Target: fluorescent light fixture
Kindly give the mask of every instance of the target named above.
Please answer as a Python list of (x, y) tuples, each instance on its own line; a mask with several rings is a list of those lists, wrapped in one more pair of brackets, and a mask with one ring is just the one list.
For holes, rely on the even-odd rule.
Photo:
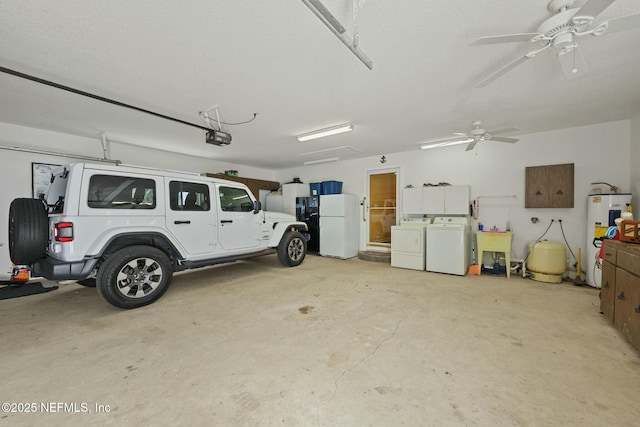
[(336, 157), (334, 158), (330, 158), (317, 160), (304, 162), (304, 166), (307, 166), (312, 165), (325, 163), (336, 162), (340, 159)]
[(450, 141), (438, 143), (434, 143), (430, 144), (428, 143), (420, 145), (420, 148), (424, 150), (427, 149), (437, 148), (455, 145), (463, 144), (471, 142), (475, 139), (471, 138), (465, 138), (467, 139), (460, 140)]
[(339, 125), (331, 127), (318, 130), (297, 136), (298, 141), (303, 142), (319, 138), (337, 134), (346, 132), (354, 130), (354, 125), (350, 123)]
[(329, 28), (342, 42), (368, 69), (373, 70), (373, 63), (364, 52), (359, 49), (353, 39), (345, 33), (345, 29), (340, 23), (327, 9), (320, 0), (303, 0), (301, 1)]

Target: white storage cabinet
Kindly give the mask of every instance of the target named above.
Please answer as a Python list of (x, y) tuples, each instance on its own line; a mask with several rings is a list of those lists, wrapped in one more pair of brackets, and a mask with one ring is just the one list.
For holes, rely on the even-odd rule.
[(470, 186), (466, 185), (456, 185), (452, 186), (423, 187), (413, 188), (407, 188), (403, 189), (402, 214), (407, 215), (417, 214), (426, 215), (465, 215), (469, 214), (470, 195)]

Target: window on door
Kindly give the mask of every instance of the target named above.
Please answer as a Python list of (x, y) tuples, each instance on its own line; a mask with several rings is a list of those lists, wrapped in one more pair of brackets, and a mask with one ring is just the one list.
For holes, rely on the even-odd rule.
[(170, 206), (172, 210), (191, 211), (207, 211), (210, 209), (209, 198), (209, 188), (206, 184), (186, 182), (176, 181), (172, 181), (169, 183), (170, 195)]
[(222, 211), (229, 212), (251, 212), (253, 209), (253, 203), (247, 192), (243, 189), (230, 187), (220, 187), (220, 204)]
[(396, 225), (397, 187), (397, 171), (371, 171), (369, 174), (369, 210), (368, 245), (380, 247), (390, 247), (391, 241), (391, 226)]

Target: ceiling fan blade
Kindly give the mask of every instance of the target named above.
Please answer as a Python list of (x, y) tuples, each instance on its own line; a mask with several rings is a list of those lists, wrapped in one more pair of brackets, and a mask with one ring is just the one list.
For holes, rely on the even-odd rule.
[(640, 28), (640, 14), (633, 14), (635, 15), (630, 15), (612, 19), (609, 20), (605, 34), (613, 32), (623, 31), (635, 29)]
[(429, 145), (434, 144), (451, 142), (462, 141), (469, 138), (466, 134), (463, 135), (449, 138), (445, 138), (434, 140), (427, 141), (421, 144), (424, 145)]
[(473, 46), (491, 44), (505, 43), (518, 42), (529, 42), (535, 37), (541, 35), (538, 33), (520, 33), (518, 34), (514, 34), (494, 36), (483, 37), (479, 38), (470, 45)]
[(498, 70), (474, 86), (477, 88), (481, 88), (484, 87), (512, 69), (531, 58), (525, 55), (518, 58), (514, 61)]
[(616, 0), (588, 0), (575, 14), (573, 19), (576, 19), (578, 17), (588, 17), (595, 18)]
[(515, 142), (519, 141), (519, 139), (513, 138), (504, 137), (500, 137), (492, 136), (491, 140), (494, 141), (504, 142), (511, 143), (515, 143)]
[(573, 79), (581, 76), (587, 72), (587, 66), (582, 55), (581, 51), (577, 45), (572, 51), (566, 53), (562, 53), (558, 54), (558, 59), (559, 61), (565, 76), (569, 80)]
[(476, 144), (477, 144), (478, 140), (479, 139), (475, 139), (469, 143), (466, 148), (465, 151), (470, 151), (474, 149)]
[(460, 137), (467, 137), (469, 136), (465, 133), (456, 133), (458, 132), (452, 134)]
[(513, 132), (520, 130), (516, 128), (511, 127), (513, 128), (506, 128), (493, 131), (489, 131), (490, 134), (495, 135)]

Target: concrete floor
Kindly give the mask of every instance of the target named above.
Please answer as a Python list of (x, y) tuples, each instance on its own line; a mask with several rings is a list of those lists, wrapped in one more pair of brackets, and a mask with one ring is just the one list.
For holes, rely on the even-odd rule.
[[(0, 301), (0, 401), (37, 404), (37, 413), (0, 413), (1, 426), (138, 425), (171, 426), (540, 426), (638, 426), (640, 418), (640, 355), (599, 313), (598, 291), (569, 284), (548, 284), (512, 277), (482, 275), (461, 277), (391, 268), (388, 264), (372, 263), (356, 259), (345, 261), (309, 256), (299, 268), (281, 268), (274, 255), (178, 275), (166, 295), (151, 306), (129, 311), (117, 309), (102, 301), (95, 290), (68, 283), (47, 294)], [(43, 413), (42, 402), (59, 412)]]

